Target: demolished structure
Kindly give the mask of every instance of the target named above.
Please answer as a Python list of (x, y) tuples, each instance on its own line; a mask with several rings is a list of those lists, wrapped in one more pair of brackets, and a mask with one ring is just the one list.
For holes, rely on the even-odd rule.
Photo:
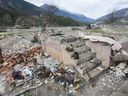
[(118, 42), (112, 39), (112, 38), (100, 36), (93, 36), (81, 35), (81, 37), (76, 37), (68, 35), (66, 35), (60, 34), (62, 35), (57, 35), (49, 36), (46, 41), (44, 50), (48, 53), (53, 57), (64, 64), (72, 66), (76, 69), (87, 82), (91, 79), (97, 76), (101, 73), (108, 69), (111, 66), (115, 64), (115, 62), (120, 61), (120, 62), (127, 61), (126, 59), (122, 59), (120, 55), (121, 60), (115, 55), (120, 54), (121, 54), (126, 57), (128, 56), (125, 50), (122, 49), (122, 45)]
[[(82, 34), (78, 37), (73, 36), (64, 34), (49, 34), (51, 35), (43, 34), (38, 35), (33, 34), (34, 40), (28, 40), (23, 37), (25, 36), (7, 37), (1, 40), (0, 41), (2, 52), (0, 56), (1, 61), (2, 65), (0, 68), (0, 72), (2, 75), (6, 75), (6, 76), (5, 80), (11, 84), (20, 77), (20, 81), (23, 74), (23, 76), (24, 80), (28, 81), (34, 78), (42, 78), (40, 77), (46, 78), (50, 77), (52, 79), (47, 79), (49, 80), (53, 80), (59, 82), (63, 85), (64, 85), (68, 86), (67, 90), (68, 88), (69, 93), (73, 93), (72, 88), (73, 85), (74, 89), (78, 89), (79, 88), (78, 83), (76, 87), (74, 87), (76, 82), (79, 82), (77, 75), (83, 79), (88, 83), (93, 83), (97, 78), (99, 76), (112, 66), (115, 66), (121, 62), (126, 62), (126, 65), (128, 60), (127, 42), (121, 44), (118, 42), (109, 37), (97, 36), (90, 36)], [(22, 90), (24, 91), (17, 93), (12, 92), (8, 94), (13, 94), (13, 96), (18, 96), (18, 94), (21, 94), (27, 91)], [(21, 72), (22, 76), (18, 74), (18, 77), (16, 72)], [(17, 86), (25, 84), (23, 83), (17, 83)], [(47, 80), (44, 80), (46, 85), (47, 84)], [(42, 82), (41, 85), (39, 82), (39, 86), (42, 86)], [(117, 70), (116, 68), (113, 70)], [(28, 89), (26, 90), (30, 90), (32, 89)], [(4, 62), (2, 62), (3, 59)], [(27, 78), (30, 77), (29, 79)]]

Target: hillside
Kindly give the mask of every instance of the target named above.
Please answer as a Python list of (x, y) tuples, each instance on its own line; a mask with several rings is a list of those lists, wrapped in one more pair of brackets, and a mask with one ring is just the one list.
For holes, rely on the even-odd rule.
[(101, 17), (98, 19), (96, 20), (99, 21), (106, 21), (112, 23), (113, 22), (114, 23), (118, 22), (117, 23), (123, 22), (124, 23), (128, 23), (128, 8), (124, 8), (126, 9), (120, 9), (122, 10), (115, 11), (111, 13)]
[[(58, 16), (62, 16), (68, 18), (70, 18), (77, 21), (85, 23), (90, 23), (94, 22), (94, 20), (85, 16), (80, 14), (76, 14), (69, 12), (68, 12), (64, 10), (62, 10), (56, 7), (57, 6), (52, 6), (54, 9), (55, 11), (56, 9), (55, 14)], [(49, 5), (45, 4), (41, 6), (42, 10), (49, 9), (49, 7), (52, 5)]]
[[(39, 17), (42, 15), (40, 14), (45, 15), (44, 12), (45, 14), (44, 9), (48, 9), (49, 8), (48, 5), (45, 5), (41, 8), (34, 5), (23, 0), (0, 0), (0, 26), (13, 26), (17, 24), (19, 25), (36, 26), (42, 26), (42, 22), (45, 22), (41, 20), (43, 19), (47, 19), (45, 18), (41, 18), (43, 17), (45, 16)], [(54, 24), (49, 24), (51, 27), (51, 25), (58, 26), (75, 26), (83, 24), (83, 22), (86, 23), (90, 23), (89, 18), (88, 20), (85, 16), (81, 15), (74, 14), (64, 11), (60, 10), (56, 7), (53, 8), (57, 11), (56, 12), (52, 14), (54, 15), (53, 16), (54, 22), (52, 22)], [(50, 19), (49, 22), (51, 22), (51, 21)]]
[(29, 14), (40, 15), (41, 11), (42, 10), (38, 7), (34, 5), (23, 0), (0, 0), (0, 7), (9, 11), (17, 11), (19, 13), (23, 13), (21, 14), (25, 13), (23, 14)]
[(126, 9), (122, 9), (111, 13), (99, 18), (98, 20), (103, 20), (107, 19), (113, 15), (114, 18), (128, 18), (128, 8), (124, 8)]

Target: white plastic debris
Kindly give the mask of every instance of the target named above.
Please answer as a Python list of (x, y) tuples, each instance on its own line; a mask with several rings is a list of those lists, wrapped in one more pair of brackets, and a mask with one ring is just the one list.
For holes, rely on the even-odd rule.
[(32, 72), (29, 67), (26, 66), (22, 68), (22, 74), (25, 78), (30, 77), (32, 76)]
[(44, 55), (47, 57), (49, 57), (49, 54), (45, 52), (44, 51)]
[(40, 54), (36, 54), (35, 58), (36, 58), (38, 64), (43, 64), (43, 62)]
[(18, 64), (14, 66), (14, 69), (16, 72), (21, 71), (21, 66)]
[(46, 79), (44, 83), (47, 84), (48, 84), (48, 80)]
[(43, 60), (44, 61), (44, 65), (48, 68), (50, 68), (51, 72), (54, 73), (55, 72), (57, 67), (59, 63), (56, 59), (55, 61), (52, 57), (50, 57)]

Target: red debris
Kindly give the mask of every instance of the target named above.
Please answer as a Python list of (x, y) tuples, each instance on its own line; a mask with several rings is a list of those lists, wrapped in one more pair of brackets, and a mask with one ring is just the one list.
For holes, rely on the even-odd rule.
[(4, 62), (6, 62), (8, 63), (4, 65), (4, 63), (1, 67), (0, 65), (0, 74), (3, 73), (5, 73), (6, 77), (6, 80), (10, 82), (14, 80), (13, 76), (12, 78), (12, 73), (14, 65), (19, 64), (21, 64), (23, 62), (26, 66), (30, 67), (34, 66), (32, 64), (28, 64), (29, 61), (31, 61), (35, 54), (36, 53), (40, 53), (42, 51), (42, 47), (40, 46), (32, 48), (26, 52), (15, 53), (14, 55), (14, 53), (10, 54), (2, 54)]

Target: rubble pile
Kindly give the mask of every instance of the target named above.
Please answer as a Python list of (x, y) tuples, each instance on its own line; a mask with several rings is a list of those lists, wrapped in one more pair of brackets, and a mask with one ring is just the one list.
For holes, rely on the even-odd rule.
[[(23, 88), (23, 90), (28, 90), (28, 88), (31, 90), (30, 88), (35, 85), (32, 84), (35, 82), (36, 82), (40, 81), (38, 82), (40, 83), (35, 86), (38, 86), (42, 85), (43, 88), (43, 85), (41, 84), (46, 84), (47, 86), (51, 86), (52, 83), (52, 85), (55, 84), (59, 84), (60, 86), (64, 86), (64, 88), (66, 88), (67, 95), (68, 94), (74, 94), (72, 93), (80, 87), (75, 87), (75, 89), (72, 87), (75, 86), (80, 82), (79, 81), (75, 81), (75, 71), (68, 67), (69, 68), (60, 65), (60, 62), (59, 62), (51, 57), (51, 56), (46, 57), (45, 54), (43, 57), (39, 57), (42, 56), (38, 54), (38, 55), (35, 56), (35, 58), (43, 58), (41, 59), (45, 62), (42, 64), (37, 60), (37, 61), (36, 65), (32, 65), (31, 67), (27, 67), (27, 65), (23, 66), (25, 67), (20, 67), (22, 66), (18, 64), (14, 66), (14, 71), (13, 69), (12, 75), (14, 79), (14, 80), (18, 81), (23, 80), (28, 80), (28, 77), (35, 78), (35, 81), (30, 81), (33, 82), (33, 83), (28, 85)], [(22, 94), (26, 93), (21, 91), (19, 92), (14, 94), (21, 94), (22, 92)], [(17, 73), (15, 72), (21, 72), (20, 74), (22, 73), (22, 75), (18, 76), (20, 75), (16, 75)], [(44, 78), (42, 82), (40, 80), (42, 79), (40, 78)], [(19, 85), (19, 82), (16, 83)], [(18, 90), (18, 89), (19, 88), (15, 89)], [(75, 83), (76, 85), (74, 85)], [(24, 84), (23, 85), (24, 87)], [(27, 87), (28, 86), (30, 87)]]
[(38, 46), (40, 44), (33, 43), (28, 40), (25, 39), (21, 36), (17, 36), (11, 37), (12, 36), (8, 37), (7, 37), (1, 40), (0, 39), (0, 43), (2, 50), (2, 51), (4, 54), (7, 53), (14, 53), (22, 51), (21, 52), (28, 50), (32, 47), (34, 46)]
[[(3, 81), (5, 81), (9, 84), (10, 88), (13, 84), (15, 82), (18, 87), (19, 85), (23, 84), (19, 81), (24, 81), (22, 82), (29, 80), (29, 78), (34, 78), (34, 77), (38, 78), (38, 75), (41, 79), (41, 77), (45, 78), (49, 78), (50, 77), (52, 81), (59, 82), (63, 85), (65, 86), (68, 85), (68, 86), (73, 84), (74, 80), (74, 72), (72, 72), (67, 69), (63, 69), (63, 67), (58, 67), (60, 63), (61, 62), (59, 62), (51, 57), (51, 56), (44, 52), (43, 54), (41, 45), (36, 45), (36, 46), (30, 42), (24, 39), (17, 37), (13, 37), (15, 38), (8, 37), (10, 38), (5, 38), (1, 41), (0, 41), (2, 49), (3, 54), (2, 54), (4, 62), (3, 63), (0, 67), (0, 73), (3, 78), (3, 76), (5, 77)], [(33, 85), (31, 84), (30, 84), (29, 87)], [(26, 90), (26, 86), (25, 89), (23, 88), (25, 90)], [(5, 43), (5, 44), (3, 43), (4, 41)], [(16, 91), (18, 89), (17, 87)], [(14, 92), (13, 96), (15, 94)], [(10, 92), (9, 94), (11, 94)], [(9, 50), (11, 51), (8, 51)]]
[(33, 48), (28, 51), (29, 52), (24, 52), (24, 51), (21, 53), (17, 53), (7, 54), (3, 54), (3, 58), (4, 62), (3, 65), (0, 66), (0, 73), (3, 74), (4, 74), (8, 77), (6, 79), (8, 80), (13, 79), (11, 76), (12, 71), (15, 65), (20, 64), (21, 64), (22, 68), (26, 63), (26, 66), (29, 66), (29, 62), (31, 62), (34, 57), (35, 53), (37, 53), (41, 52), (41, 46), (39, 46), (34, 48)]
[(109, 68), (111, 69), (110, 74), (112, 74), (118, 77), (123, 77), (127, 79), (128, 78), (127, 74), (128, 76), (128, 68), (127, 63), (123, 63), (125, 62), (119, 64), (115, 67), (113, 67), (113, 66)]
[[(118, 94), (118, 90), (120, 90), (121, 86), (124, 85), (125, 82), (128, 82), (127, 80), (128, 80), (126, 77), (127, 75), (126, 76), (127, 72), (127, 63), (120, 63), (116, 66), (110, 67), (110, 69), (106, 70), (107, 71), (103, 74), (98, 77), (100, 78), (95, 79), (95, 81), (93, 83), (87, 84), (86, 85), (81, 91), (76, 93), (76, 96), (85, 96), (86, 93), (86, 96), (121, 96), (121, 95), (118, 95), (119, 93)], [(126, 89), (124, 89), (123, 93), (124, 91), (125, 95), (122, 95), (122, 96), (127, 96), (127, 93), (125, 93), (125, 90), (128, 90)], [(115, 93), (116, 95), (114, 95)]]
[[(42, 50), (45, 45), (41, 45), (37, 43), (33, 43), (25, 39), (20, 36), (9, 37), (3, 38), (0, 42), (2, 50), (2, 58), (4, 62), (0, 65), (0, 73), (2, 77), (2, 81), (1, 79), (0, 82), (4, 81), (8, 84), (10, 89), (9, 90), (7, 94), (14, 96), (25, 94), (31, 90), (32, 91), (33, 90), (37, 92), (33, 93), (38, 96), (37, 94), (40, 93), (42, 94), (44, 91), (44, 87), (48, 88), (48, 91), (53, 89), (57, 89), (55, 86), (60, 86), (64, 88), (65, 89), (65, 94), (60, 96), (71, 96), (77, 92), (83, 85), (85, 89), (85, 93), (87, 91), (87, 96), (91, 96), (95, 95), (99, 96), (103, 96), (103, 95), (107, 96), (108, 93), (112, 93), (112, 91), (116, 90), (116, 86), (117, 88), (123, 80), (128, 80), (128, 68), (127, 61), (128, 59), (124, 57), (121, 57), (120, 54), (127, 56), (128, 56), (127, 51), (126, 53), (127, 48), (123, 49), (121, 45), (113, 40), (109, 42), (107, 41), (109, 38), (106, 39), (97, 37), (91, 37), (86, 36), (83, 38), (77, 38), (73, 36), (69, 36), (63, 35), (59, 36), (53, 35), (52, 38), (55, 38), (60, 43), (55, 44), (56, 42), (52, 41), (45, 43), (49, 45), (52, 44), (55, 46), (49, 46), (49, 50), (55, 49), (56, 51), (56, 46), (60, 48), (61, 49), (54, 52), (53, 50), (54, 55), (53, 56), (50, 54), (46, 52), (42, 51)], [(62, 52), (64, 53), (60, 54), (64, 57), (60, 59), (56, 59), (53, 57), (58, 55), (56, 53), (57, 51)], [(69, 59), (70, 63), (66, 65), (62, 62), (65, 60), (68, 62)], [(102, 49), (104, 49), (111, 54), (105, 54)], [(108, 55), (107, 59), (105, 57), (101, 57), (105, 55)], [(99, 56), (98, 52), (100, 53), (104, 53)], [(103, 88), (104, 89), (106, 89), (106, 92), (103, 92)], [(87, 86), (84, 86), (85, 82), (86, 81)], [(102, 72), (106, 72), (106, 73), (101, 75)], [(101, 78), (97, 78), (100, 74)], [(107, 60), (107, 63), (103, 61)], [(90, 85), (94, 85), (91, 88)], [(81, 95), (75, 95), (78, 96), (83, 96)], [(95, 47), (97, 47), (98, 46), (97, 50)], [(61, 89), (61, 91), (64, 91), (64, 90)], [(93, 95), (88, 95), (89, 94), (93, 94)], [(92, 46), (93, 44), (94, 42), (94, 46)], [(48, 50), (48, 46), (46, 47)], [(102, 92), (98, 92), (98, 91), (102, 91)], [(105, 42), (103, 43), (100, 42)], [(117, 44), (118, 46), (115, 45)], [(5, 89), (0, 89), (3, 90)]]

